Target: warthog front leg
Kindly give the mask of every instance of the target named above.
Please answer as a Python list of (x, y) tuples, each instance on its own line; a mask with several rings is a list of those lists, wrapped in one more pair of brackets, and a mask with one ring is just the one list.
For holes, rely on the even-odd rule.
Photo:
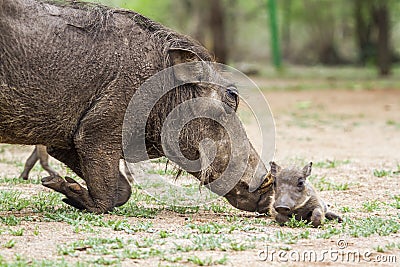
[[(66, 149), (50, 148), (49, 151), (53, 157), (62, 161), (78, 175), (85, 180), (88, 186), (88, 190), (69, 177), (65, 177), (65, 179), (58, 175), (43, 178), (41, 183), (45, 186), (63, 194), (67, 197), (64, 202), (74, 207), (82, 210), (86, 210), (98, 213), (109, 211), (114, 207), (123, 205), (128, 201), (131, 194), (131, 187), (129, 183), (122, 173), (119, 172), (117, 164), (112, 165), (107, 161), (101, 164), (101, 168), (96, 168), (106, 172), (116, 168), (115, 172), (119, 173), (117, 181), (117, 189), (114, 195), (109, 195), (111, 206), (107, 208), (102, 207), (98, 207), (90, 193), (91, 183), (96, 183), (95, 181), (88, 179), (84, 172), (84, 170), (81, 166), (78, 153), (75, 149)], [(102, 189), (105, 191), (111, 192), (111, 184), (98, 181)], [(88, 173), (92, 173), (90, 169), (97, 170), (91, 164)], [(105, 159), (108, 157), (104, 156), (99, 159)], [(96, 188), (96, 184), (92, 185)]]
[(322, 209), (318, 208), (317, 208), (313, 210), (311, 217), (311, 222), (314, 227), (318, 227), (322, 222), (324, 218), (324, 215)]
[(54, 176), (46, 177), (42, 179), (42, 184), (47, 187), (63, 194), (69, 198), (63, 199), (64, 202), (74, 207), (82, 210), (86, 208), (87, 204), (85, 205), (82, 203), (92, 203), (93, 204), (87, 189), (86, 189), (70, 177), (65, 177), (65, 181), (62, 177), (58, 176)]
[[(58, 175), (42, 178), (42, 185), (52, 189), (65, 195), (67, 198), (62, 200), (66, 203), (79, 209), (86, 209), (86, 206), (81, 203), (82, 201), (87, 202), (92, 202), (89, 194), (87, 189), (81, 186), (81, 185), (71, 178), (67, 177), (64, 179)], [(65, 149), (50, 147), (46, 150), (48, 150), (49, 154), (58, 160), (65, 163), (67, 166), (79, 176), (83, 178), (83, 175), (80, 162), (79, 160), (79, 156), (75, 148)]]

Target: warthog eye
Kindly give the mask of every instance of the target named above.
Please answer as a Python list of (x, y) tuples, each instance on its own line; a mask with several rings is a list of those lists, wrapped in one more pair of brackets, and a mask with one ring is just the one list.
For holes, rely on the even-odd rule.
[(228, 86), (226, 90), (227, 100), (235, 104), (235, 112), (237, 108), (239, 103), (239, 95), (236, 87), (234, 86)]
[(231, 86), (227, 88), (227, 93), (229, 97), (236, 98), (238, 97), (238, 92), (236, 88), (232, 86)]

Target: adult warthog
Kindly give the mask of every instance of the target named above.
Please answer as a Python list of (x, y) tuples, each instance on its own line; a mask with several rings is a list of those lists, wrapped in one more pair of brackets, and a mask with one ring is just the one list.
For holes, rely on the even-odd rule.
[[(50, 155), (64, 163), (86, 182), (87, 190), (71, 178), (55, 175), (42, 179), (44, 185), (66, 195), (65, 202), (77, 208), (99, 213), (106, 212), (127, 202), (131, 194), (130, 184), (119, 172), (119, 159), (124, 158), (122, 136), (125, 113), (132, 97), (138, 94), (138, 89), (153, 75), (166, 68), (173, 67), (174, 79), (178, 81), (186, 81), (164, 95), (160, 95), (158, 101), (152, 108), (146, 122), (145, 135), (146, 151), (150, 159), (172, 154), (165, 151), (166, 146), (162, 144), (162, 128), (169, 115), (178, 105), (192, 99), (205, 98), (213, 99), (203, 106), (204, 110), (211, 110), (220, 118), (235, 112), (239, 101), (236, 87), (227, 80), (218, 85), (202, 82), (205, 70), (210, 75), (218, 76), (218, 71), (207, 64), (193, 65), (188, 69), (181, 67), (180, 63), (211, 62), (212, 58), (208, 51), (195, 41), (168, 29), (134, 12), (73, 1), (0, 0), (0, 143), (36, 145), (40, 144), (46, 146)], [(227, 167), (232, 153), (231, 138), (221, 124), (209, 118), (196, 118), (182, 126), (179, 136), (179, 147), (183, 156), (188, 159), (195, 160), (202, 156), (202, 140), (212, 140), (218, 145), (213, 159), (206, 168), (188, 171), (206, 184), (218, 179)], [(267, 171), (251, 144), (249, 153), (243, 155), (243, 170), (237, 182), (229, 192), (221, 193), (220, 188), (208, 187), (225, 197), (234, 206), (243, 210), (265, 212), (269, 208), (270, 190), (263, 189), (263, 181)], [(187, 77), (194, 74), (200, 73), (195, 82), (190, 82)], [(247, 143), (247, 136), (235, 136), (242, 139)], [(172, 159), (180, 166), (179, 158)]]

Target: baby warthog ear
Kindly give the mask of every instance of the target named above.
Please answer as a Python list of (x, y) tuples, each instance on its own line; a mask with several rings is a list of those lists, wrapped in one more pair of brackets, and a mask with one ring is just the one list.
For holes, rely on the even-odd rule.
[[(202, 59), (195, 53), (189, 50), (178, 48), (170, 48), (168, 52), (169, 59), (174, 71), (174, 75), (177, 80), (185, 82), (196, 82), (201, 81), (204, 75), (204, 68), (202, 63)], [(187, 62), (189, 64), (183, 64)]]
[(312, 162), (310, 162), (310, 163), (306, 165), (303, 169), (304, 178), (308, 177), (309, 176), (310, 176), (312, 168)]
[(276, 177), (277, 173), (279, 173), (281, 171), (281, 167), (274, 162), (272, 161), (269, 163), (271, 167), (271, 175), (274, 177)]

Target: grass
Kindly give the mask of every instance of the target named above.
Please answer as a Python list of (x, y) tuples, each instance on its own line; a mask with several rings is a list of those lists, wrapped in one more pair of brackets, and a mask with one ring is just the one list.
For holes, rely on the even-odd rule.
[(227, 264), (228, 259), (226, 255), (224, 255), (221, 259), (215, 260), (210, 256), (209, 256), (202, 258), (199, 257), (195, 255), (194, 255), (187, 258), (187, 261), (199, 266), (206, 266), (219, 265), (223, 265)]
[(397, 195), (393, 196), (394, 202), (390, 205), (397, 209), (400, 209), (400, 195)]
[(312, 227), (312, 226), (311, 222), (307, 222), (306, 220), (296, 220), (295, 216), (293, 214), (289, 221), (285, 223), (285, 226), (287, 226), (291, 228), (303, 228)]
[(373, 174), (374, 176), (379, 178), (382, 177), (390, 176), (391, 175), (391, 171), (385, 170), (381, 169), (383, 170), (379, 170), (375, 169), (373, 172)]
[(363, 210), (367, 212), (371, 212), (376, 211), (381, 209), (382, 204), (381, 202), (376, 200), (371, 200), (373, 201), (368, 201), (363, 203), (362, 202)]
[(289, 232), (282, 230), (280, 230), (275, 233), (275, 236), (271, 237), (268, 238), (269, 241), (287, 244), (295, 244), (301, 239), (308, 239), (310, 235), (310, 231), (308, 230), (303, 231), (297, 234), (298, 233)]
[(353, 237), (368, 237), (372, 235), (387, 236), (391, 234), (397, 234), (400, 230), (400, 221), (396, 219), (392, 218), (386, 219), (387, 218), (371, 217), (364, 218), (352, 221), (353, 220), (349, 220), (343, 224), (346, 233)]
[(313, 186), (319, 191), (329, 191), (334, 190), (339, 191), (348, 190), (351, 184), (349, 183), (336, 183), (329, 180), (324, 176), (319, 178), (317, 176), (313, 175), (312, 175), (307, 179), (309, 179)]
[(3, 246), (5, 248), (10, 249), (14, 247), (16, 243), (17, 242), (13, 239), (11, 239), (7, 241)]
[(389, 177), (400, 174), (400, 165), (398, 165), (396, 170), (392, 170), (378, 169), (374, 169), (373, 174), (374, 176), (379, 178), (384, 177)]
[(15, 230), (10, 230), (10, 234), (14, 236), (23, 236), (25, 230), (24, 228), (20, 228)]
[(8, 215), (10, 216), (1, 216), (0, 218), (0, 222), (5, 225), (11, 226), (15, 226), (20, 224), (22, 220), (21, 218), (18, 218), (13, 215)]
[(31, 203), (30, 201), (26, 199), (21, 197), (21, 193), (20, 191), (12, 190), (4, 190), (0, 191), (0, 211), (20, 211), (23, 209), (27, 208)]
[[(169, 262), (183, 263), (188, 262), (201, 266), (206, 265), (225, 264), (229, 258), (221, 261), (195, 255), (199, 259), (189, 256), (184, 256), (184, 254), (199, 251), (241, 251), (252, 250), (257, 242), (273, 242), (279, 244), (297, 244), (301, 239), (317, 238), (331, 238), (344, 235), (355, 237), (368, 237), (372, 235), (384, 236), (398, 233), (400, 229), (400, 224), (397, 218), (364, 218), (352, 220), (346, 218), (344, 223), (340, 224), (333, 222), (325, 223), (316, 235), (312, 234), (309, 223), (305, 221), (298, 221), (293, 218), (283, 227), (272, 233), (265, 232), (265, 227), (271, 225), (271, 221), (264, 218), (247, 218), (231, 215), (225, 217), (225, 223), (219, 222), (196, 223), (192, 222), (191, 215), (196, 214), (201, 210), (211, 212), (215, 210), (223, 212), (230, 209), (225, 202), (214, 203), (215, 207), (199, 208), (187, 208), (183, 207), (175, 208), (174, 212), (189, 216), (182, 235), (162, 229), (157, 231), (149, 221), (142, 221), (130, 222), (127, 218), (131, 217), (142, 218), (154, 218), (163, 208), (152, 208), (142, 207), (130, 201), (127, 206), (113, 212), (110, 216), (94, 214), (78, 211), (66, 206), (61, 202), (59, 194), (41, 192), (30, 197), (23, 197), (19, 191), (4, 191), (2, 201), (4, 210), (32, 210), (41, 215), (38, 219), (43, 222), (61, 222), (71, 226), (75, 233), (92, 233), (97, 235), (106, 229), (131, 235), (140, 232), (150, 235), (136, 239), (108, 238), (98, 238), (92, 237), (76, 241), (60, 246), (58, 250), (60, 255), (74, 257), (84, 254), (97, 256), (89, 262), (99, 265), (119, 264), (125, 260), (155, 258)], [(24, 235), (26, 231), (24, 227), (18, 227), (22, 221), (29, 221), (30, 217), (19, 217), (12, 215), (0, 217), (0, 222), (4, 225), (17, 228), (5, 230), (9, 235), (18, 237)], [(380, 210), (384, 204), (376, 200), (363, 202), (362, 208), (365, 213)], [(237, 238), (239, 232), (244, 233), (254, 232), (260, 234), (255, 238)], [(15, 239), (11, 239), (2, 245), (11, 250), (16, 244)], [(397, 208), (400, 201), (399, 195), (393, 195), (393, 201), (389, 205)], [(152, 199), (136, 194), (141, 201), (153, 203)], [(352, 212), (352, 207), (342, 207), (342, 212)], [(32, 231), (36, 236), (41, 234), (37, 227)], [(289, 228), (303, 230), (296, 232), (286, 231)], [(172, 257), (177, 251), (183, 255)], [(329, 185), (328, 190), (338, 185)], [(172, 239), (173, 248), (166, 245), (171, 244)], [(17, 207), (11, 208), (11, 203)], [(324, 186), (327, 181), (323, 180)]]
[(395, 120), (387, 120), (386, 123), (386, 125), (395, 127), (399, 129), (400, 129), (400, 122), (396, 122)]
[(326, 168), (335, 168), (339, 166), (344, 165), (351, 163), (351, 161), (349, 160), (327, 160), (325, 161), (314, 162), (313, 164), (313, 167)]
[(352, 212), (354, 209), (348, 206), (343, 206), (339, 208), (340, 212), (345, 213)]
[[(4, 239), (0, 243), (1, 249), (12, 255), (28, 240), (44, 238), (48, 233), (43, 225), (54, 225), (65, 228), (68, 239), (64, 242), (56, 241), (54, 245), (57, 249), (57, 255), (50, 255), (52, 260), (33, 259), (26, 255), (17, 255), (12, 258), (0, 258), (0, 266), (116, 266), (136, 264), (142, 264), (144, 260), (157, 263), (161, 266), (168, 265), (191, 265), (202, 266), (225, 265), (233, 263), (230, 255), (245, 252), (255, 255), (260, 246), (267, 244), (274, 244), (278, 247), (284, 247), (289, 251), (304, 243), (313, 242), (318, 239), (328, 239), (326, 245), (339, 238), (362, 238), (385, 236), (396, 237), (400, 231), (400, 194), (394, 193), (386, 204), (375, 199), (340, 207), (340, 212), (346, 215), (343, 223), (327, 222), (317, 229), (313, 228), (305, 221), (298, 221), (293, 218), (282, 228), (269, 218), (264, 216), (255, 217), (253, 213), (239, 212), (224, 200), (220, 199), (202, 207), (164, 206), (143, 192), (139, 186), (132, 186), (133, 193), (129, 202), (108, 214), (93, 214), (76, 210), (63, 203), (61, 194), (41, 190), (41, 186), (37, 186), (39, 190), (27, 193), (17, 185), (35, 184), (32, 179), (27, 182), (19, 179), (0, 177), (0, 185), (13, 185), (12, 189), (0, 190), (0, 233)], [(351, 183), (339, 183), (325, 177), (312, 176), (310, 179), (318, 190), (346, 190), (352, 187)], [(350, 163), (348, 160), (327, 160), (313, 163), (316, 167), (329, 169)], [(378, 243), (374, 248), (376, 252), (399, 251), (400, 244), (396, 241), (389, 243)], [(384, 215), (387, 209), (398, 213), (398, 215)], [(376, 211), (382, 212), (382, 217), (374, 216)], [(307, 109), (307, 105), (313, 103), (303, 103), (301, 108)], [(389, 176), (395, 175), (397, 170), (391, 170)], [(164, 225), (158, 223), (168, 217)], [(353, 218), (355, 212), (362, 213)], [(171, 218), (176, 221), (169, 225)], [(163, 158), (159, 163), (165, 163)]]
[[(400, 82), (395, 74), (389, 79), (379, 79), (375, 69), (371, 68), (359, 68), (348, 66), (349, 67), (333, 68), (321, 66), (307, 67), (308, 68), (291, 66), (283, 71), (284, 72), (277, 73), (272, 69), (264, 69), (263, 74), (269, 81), (273, 80), (286, 81), (288, 82), (273, 83), (261, 87), (262, 90), (287, 91), (321, 90), (330, 90), (334, 89), (343, 90), (351, 90), (356, 91), (378, 89), (388, 89), (399, 88)], [(399, 68), (395, 68), (395, 73), (399, 73)]]

